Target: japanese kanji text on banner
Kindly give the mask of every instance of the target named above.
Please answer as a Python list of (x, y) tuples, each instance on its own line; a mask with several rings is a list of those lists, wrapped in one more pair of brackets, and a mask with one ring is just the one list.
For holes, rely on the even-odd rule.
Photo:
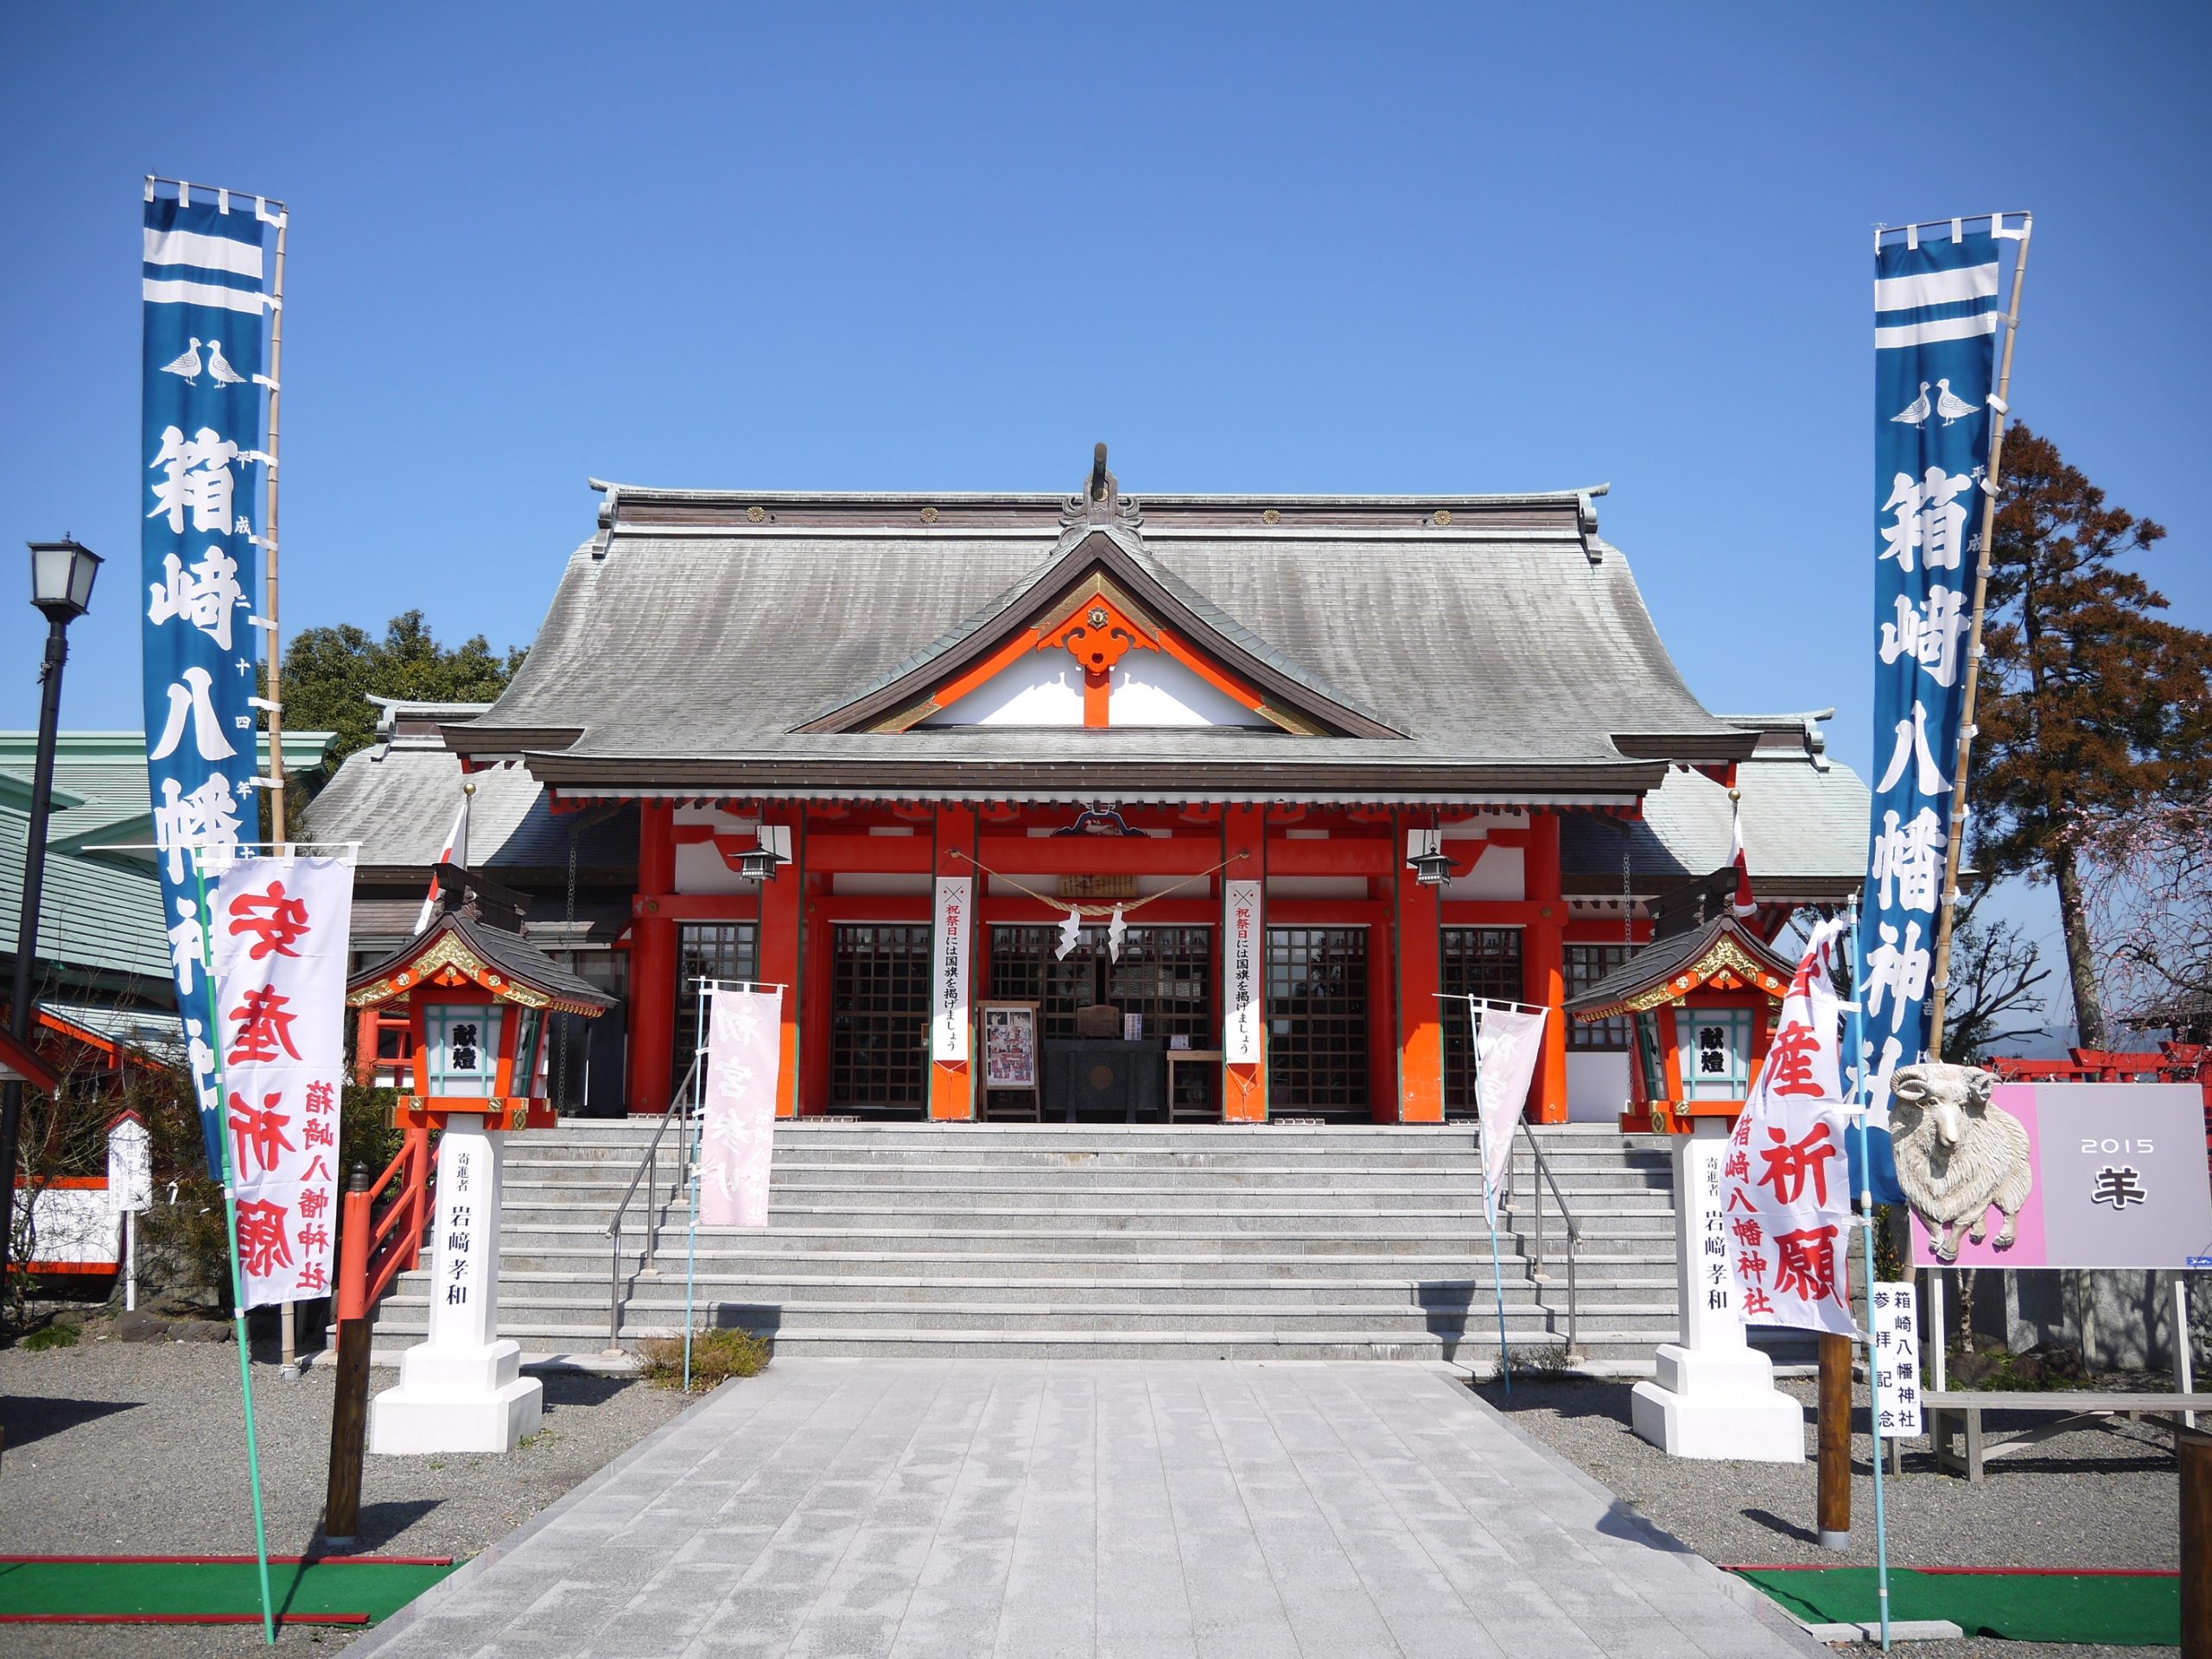
[(1727, 1240), (1743, 1318), (1746, 1323), (1799, 1326), (1850, 1335), (1854, 1329), (1848, 1302), (1847, 1275), (1850, 1189), (1846, 1144), (1848, 1112), (1837, 1097), (1840, 1006), (1826, 963), (1842, 925), (1831, 922), (1816, 930), (1783, 1003), (1770, 1052), (1732, 1137), (1724, 1168)]
[(221, 1022), (223, 1119), (236, 1184), (239, 1264), (246, 1307), (329, 1294), (335, 1224), (340, 1091), (344, 1077), (343, 1015), (353, 881), (351, 864), (330, 858), (257, 858), (235, 862), (210, 891), (216, 998)]
[(710, 1019), (700, 1162), (700, 1219), (708, 1225), (760, 1228), (767, 1226), (779, 1065), (782, 989), (747, 990), (717, 988), (709, 993)]
[(188, 849), (226, 848), (259, 834), (255, 804), (257, 639), (250, 620), (260, 571), (256, 530), (270, 458), (263, 450), (269, 379), (262, 372), (270, 306), (264, 238), (276, 218), (254, 198), (203, 189), (158, 194), (149, 190), (143, 225), (143, 425), (138, 476), (142, 543), (143, 692), (151, 803), (175, 972), (194, 1070), (210, 1169), (220, 1169), (221, 1116), (204, 1058), (213, 1058), (198, 981), (204, 927)]
[(1224, 1020), (1224, 1060), (1229, 1065), (1258, 1065), (1262, 1058), (1262, 884), (1256, 880), (1224, 880), (1223, 885), (1224, 909), (1224, 949), (1226, 1001)]
[(968, 1060), (969, 1037), (968, 947), (972, 932), (972, 877), (938, 877), (935, 885), (935, 912), (932, 944), (935, 968), (931, 1015), (931, 1058), (938, 1062), (957, 1063)]
[[(1993, 434), (1995, 344), (2000, 323), (2000, 246), (2023, 234), (2017, 214), (2012, 227), (1986, 216), (1881, 240), (1877, 246), (1874, 586), (1875, 766), (1869, 861), (1859, 916), (1869, 1096), (1878, 1111), (1886, 1108), (1891, 1072), (1926, 1054), (1931, 971), (1944, 876), (1955, 761), (1962, 715), (1974, 565), (1979, 561), (1980, 507)], [(1877, 1153), (1878, 1198), (1889, 1182)]]

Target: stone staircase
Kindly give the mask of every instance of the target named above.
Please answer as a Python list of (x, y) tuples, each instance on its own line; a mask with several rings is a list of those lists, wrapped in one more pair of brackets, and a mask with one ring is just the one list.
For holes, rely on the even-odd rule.
[[(699, 1323), (735, 1324), (773, 1337), (781, 1352), (828, 1356), (1449, 1359), (1487, 1370), (1499, 1339), (1479, 1166), (1471, 1128), (943, 1125), (803, 1122), (778, 1128), (771, 1227), (764, 1232), (701, 1229), (694, 1291)], [(510, 1142), (502, 1224), (499, 1329), (531, 1354), (592, 1352), (608, 1345), (610, 1224), (657, 1123), (576, 1120)], [(1655, 1345), (1675, 1336), (1677, 1303), (1669, 1164), (1663, 1140), (1572, 1125), (1537, 1131), (1555, 1179), (1581, 1225), (1580, 1346), (1588, 1370), (1648, 1372)], [(652, 1201), (642, 1184), (627, 1217), (617, 1274), (621, 1344), (683, 1330), (687, 1224), (671, 1128), (660, 1152)], [(1509, 1334), (1517, 1351), (1565, 1343), (1567, 1315), (1567, 1232), (1548, 1189), (1544, 1195), (1548, 1277), (1535, 1272), (1531, 1157), (1521, 1146), (1500, 1241)], [(403, 1274), (377, 1313), (377, 1348), (394, 1353), (426, 1330), (429, 1273)]]

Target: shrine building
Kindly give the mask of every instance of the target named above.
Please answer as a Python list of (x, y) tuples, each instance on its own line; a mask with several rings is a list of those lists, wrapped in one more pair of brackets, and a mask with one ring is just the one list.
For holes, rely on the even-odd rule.
[[(1553, 1008), (1530, 1116), (1618, 1121), (1632, 1103), (1630, 1019), (1569, 1020), (1564, 1009), (1650, 939), (1653, 904), (1729, 862), (1731, 790), (1737, 790), (1764, 939), (1800, 905), (1838, 904), (1859, 885), (1869, 802), (1863, 782), (1825, 755), (1819, 715), (1718, 716), (1692, 693), (1660, 639), (1624, 554), (1599, 535), (1598, 488), (1540, 494), (1401, 498), (1123, 494), (1102, 456), (1075, 495), (692, 492), (603, 484), (596, 530), (570, 556), (527, 661), (493, 705), (386, 704), (383, 745), (350, 758), (311, 810), (312, 834), (362, 842), (354, 947), (365, 963), (404, 944), (466, 779), (473, 789), (467, 863), (530, 899), (524, 935), (619, 1005), (554, 1045), (552, 1095), (564, 1112), (664, 1111), (691, 1062), (701, 976), (783, 985), (782, 1113), (969, 1120), (1029, 1116), (1432, 1123), (1472, 1112), (1467, 993)], [(980, 1037), (956, 1060), (931, 1024), (1002, 1003), (1032, 1007), (1041, 1060), (1030, 1091), (987, 1088)], [(405, 1063), (406, 1020), (363, 1017), (363, 1077)], [(941, 916), (939, 879), (968, 878), (963, 917)]]

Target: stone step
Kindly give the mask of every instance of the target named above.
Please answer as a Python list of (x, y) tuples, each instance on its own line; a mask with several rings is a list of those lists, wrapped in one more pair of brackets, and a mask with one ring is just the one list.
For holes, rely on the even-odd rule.
[[(1122, 1231), (1052, 1231), (1045, 1230), (849, 1227), (779, 1225), (761, 1234), (702, 1229), (702, 1238), (763, 1238), (793, 1254), (871, 1252), (1029, 1250), (1074, 1257), (1145, 1255), (1168, 1253), (1195, 1255), (1343, 1254), (1381, 1257), (1440, 1255), (1465, 1260), (1488, 1243), (1484, 1230), (1357, 1232), (1333, 1228), (1147, 1229)], [(611, 1248), (605, 1226), (572, 1224), (509, 1226), (501, 1227), (502, 1252), (565, 1248), (606, 1255)], [(1616, 1226), (1583, 1228), (1584, 1249), (1599, 1253), (1649, 1249), (1656, 1259), (1672, 1256), (1671, 1223), (1660, 1218), (1631, 1218)], [(686, 1247), (681, 1224), (658, 1230), (657, 1253), (680, 1255)], [(1501, 1230), (1501, 1241), (1513, 1254), (1533, 1255), (1533, 1230)], [(1554, 1219), (1546, 1224), (1546, 1255), (1555, 1262), (1564, 1257), (1566, 1230)], [(623, 1232), (623, 1249), (642, 1255), (646, 1245), (643, 1227), (632, 1225)]]
[[(1457, 1162), (1389, 1168), (1351, 1164), (1286, 1165), (1278, 1163), (1128, 1165), (1101, 1160), (1032, 1166), (1006, 1161), (810, 1161), (779, 1158), (772, 1168), (777, 1187), (863, 1187), (879, 1185), (966, 1188), (1015, 1185), (1064, 1190), (1129, 1186), (1153, 1189), (1202, 1189), (1220, 1186), (1265, 1188), (1461, 1189), (1478, 1192), (1484, 1184), (1481, 1167)], [(535, 1185), (623, 1189), (639, 1171), (633, 1162), (508, 1159), (504, 1168), (509, 1181)], [(1553, 1166), (1552, 1175), (1563, 1189), (1670, 1191), (1671, 1177), (1664, 1169), (1563, 1163)], [(664, 1188), (681, 1171), (673, 1157), (663, 1159), (652, 1174), (656, 1185)], [(1508, 1184), (1527, 1187), (1529, 1177), (1526, 1170), (1510, 1173)]]
[[(695, 1319), (774, 1334), (827, 1329), (916, 1332), (947, 1330), (995, 1330), (1039, 1334), (1199, 1331), (1256, 1335), (1282, 1332), (1356, 1333), (1370, 1340), (1376, 1332), (1403, 1335), (1458, 1333), (1478, 1323), (1497, 1324), (1494, 1303), (1427, 1309), (1397, 1305), (1324, 1305), (1268, 1307), (1198, 1304), (1134, 1307), (1078, 1303), (1049, 1308), (992, 1302), (925, 1305), (849, 1299), (776, 1304), (717, 1301), (702, 1297), (695, 1305)], [(502, 1294), (501, 1329), (594, 1325), (603, 1332), (607, 1304), (575, 1298), (536, 1298), (509, 1303)], [(1656, 1344), (1675, 1334), (1673, 1310), (1643, 1304), (1608, 1306), (1595, 1320), (1586, 1307), (1584, 1320), (1618, 1331), (1637, 1330)], [(680, 1299), (628, 1301), (624, 1307), (625, 1325), (681, 1332), (685, 1306)], [(1565, 1327), (1564, 1300), (1548, 1306), (1508, 1304), (1506, 1323)], [(410, 1311), (427, 1324), (427, 1301), (396, 1301), (391, 1321), (395, 1332)]]
[[(906, 1300), (918, 1305), (986, 1303), (1057, 1310), (1063, 1304), (1132, 1309), (1209, 1304), (1244, 1308), (1356, 1305), (1402, 1308), (1493, 1306), (1496, 1292), (1487, 1274), (1434, 1280), (1350, 1276), (1268, 1281), (1205, 1277), (1111, 1281), (1063, 1276), (969, 1275), (939, 1278), (896, 1274), (843, 1274), (835, 1280), (700, 1273), (690, 1290), (699, 1302), (737, 1300), (752, 1306), (820, 1302), (825, 1300)], [(542, 1306), (567, 1300), (603, 1309), (607, 1305), (607, 1283), (582, 1281), (574, 1274), (532, 1270), (503, 1270), (499, 1281), (501, 1306)], [(1673, 1277), (1641, 1275), (1580, 1283), (1582, 1306), (1672, 1307)], [(620, 1285), (628, 1307), (681, 1304), (685, 1281), (682, 1273), (622, 1275)], [(1564, 1296), (1565, 1279), (1560, 1276), (1544, 1284), (1507, 1278), (1501, 1287), (1509, 1306)], [(433, 1288), (425, 1272), (401, 1274), (391, 1292), (395, 1306), (428, 1299)]]
[[(1485, 1331), (1471, 1325), (1464, 1334), (1386, 1332), (1093, 1332), (1038, 1334), (985, 1330), (915, 1332), (834, 1328), (775, 1333), (776, 1349), (788, 1357), (1013, 1359), (1046, 1361), (1058, 1358), (1206, 1358), (1222, 1360), (1430, 1360), (1473, 1363), (1485, 1370), (1496, 1363), (1499, 1338), (1494, 1323)], [(1656, 1338), (1648, 1332), (1586, 1326), (1578, 1335), (1585, 1361), (1630, 1368), (1648, 1367)], [(604, 1322), (554, 1325), (509, 1332), (530, 1352), (605, 1346)], [(1556, 1325), (1507, 1326), (1516, 1355), (1565, 1344), (1564, 1316)], [(625, 1326), (620, 1339), (625, 1343), (681, 1335), (675, 1327)], [(389, 1332), (388, 1351), (422, 1334), (419, 1327)]]
[[(1487, 1229), (1486, 1212), (1478, 1197), (1470, 1200), (1449, 1195), (1414, 1195), (1413, 1201), (1387, 1206), (1370, 1203), (1369, 1194), (1231, 1192), (1155, 1195), (1084, 1192), (1055, 1199), (1046, 1192), (915, 1194), (904, 1201), (873, 1188), (865, 1194), (836, 1198), (771, 1193), (770, 1222), (803, 1224), (828, 1217), (867, 1221), (925, 1223), (940, 1217), (994, 1226), (1051, 1224), (1065, 1228), (1185, 1223), (1194, 1216), (1210, 1217), (1235, 1226), (1327, 1218), (1330, 1224), (1359, 1221), (1402, 1229), (1427, 1227), (1446, 1234)], [(529, 1192), (510, 1193), (502, 1214), (511, 1225), (597, 1219), (603, 1227), (613, 1219), (617, 1201), (535, 1201)], [(1609, 1202), (1585, 1206), (1570, 1194), (1567, 1209), (1580, 1221), (1607, 1223), (1671, 1215), (1673, 1205), (1662, 1196), (1613, 1195)], [(1557, 1205), (1546, 1205), (1547, 1224), (1560, 1214)], [(671, 1221), (687, 1210), (680, 1204), (672, 1207)]]
[[(961, 1187), (870, 1185), (809, 1186), (778, 1182), (770, 1190), (772, 1215), (842, 1213), (857, 1216), (922, 1216), (942, 1213), (1105, 1212), (1124, 1215), (1198, 1212), (1278, 1214), (1300, 1211), (1427, 1213), (1459, 1218), (1485, 1214), (1480, 1191), (1357, 1188), (1080, 1186), (1054, 1193), (1044, 1185)], [(612, 1218), (624, 1196), (620, 1189), (516, 1181), (505, 1185), (505, 1209), (516, 1216), (543, 1211)], [(1580, 1190), (1566, 1186), (1558, 1197), (1545, 1192), (1547, 1214), (1566, 1211), (1580, 1219), (1603, 1215), (1669, 1213), (1670, 1197), (1644, 1190)], [(630, 1206), (634, 1214), (646, 1200), (642, 1194)], [(1501, 1212), (1516, 1209), (1501, 1196)], [(688, 1206), (688, 1193), (677, 1195), (680, 1205)], [(663, 1185), (658, 1202), (671, 1197)]]
[[(1349, 1279), (1417, 1283), (1474, 1278), (1487, 1283), (1491, 1269), (1488, 1249), (1433, 1254), (1238, 1255), (1144, 1252), (1074, 1258), (1063, 1252), (1013, 1251), (796, 1252), (711, 1250), (702, 1247), (695, 1270), (702, 1275), (777, 1276), (813, 1283), (848, 1276), (888, 1275), (921, 1281), (985, 1275), (1082, 1282), (1181, 1282), (1198, 1277), (1221, 1283), (1330, 1283)], [(502, 1252), (502, 1274), (542, 1273), (598, 1286), (607, 1282), (611, 1252), (599, 1249)], [(1671, 1249), (1662, 1252), (1582, 1254), (1576, 1267), (1584, 1287), (1647, 1277), (1670, 1286), (1675, 1282)], [(1499, 1271), (1508, 1284), (1532, 1277), (1533, 1257), (1509, 1253), (1500, 1258)], [(657, 1258), (655, 1272), (678, 1276), (685, 1270), (685, 1252), (678, 1238)], [(626, 1276), (645, 1272), (641, 1251), (624, 1250), (619, 1269)], [(1550, 1278), (1564, 1282), (1565, 1260), (1553, 1256), (1548, 1263)]]

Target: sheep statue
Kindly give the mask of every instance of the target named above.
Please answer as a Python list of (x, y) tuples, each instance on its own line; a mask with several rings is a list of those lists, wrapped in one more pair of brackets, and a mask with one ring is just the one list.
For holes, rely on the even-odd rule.
[(1976, 1244), (1984, 1241), (1988, 1209), (1996, 1207), (2003, 1220), (1993, 1248), (2005, 1250), (2016, 1242), (2015, 1219), (2031, 1192), (2033, 1177), (2029, 1136), (2020, 1121), (1991, 1102), (1995, 1076), (1980, 1068), (1936, 1062), (1900, 1067), (1893, 1075), (1891, 1122), (1898, 1181), (1911, 1207), (1929, 1230), (1936, 1257), (1948, 1265), (1957, 1258), (1961, 1230)]

